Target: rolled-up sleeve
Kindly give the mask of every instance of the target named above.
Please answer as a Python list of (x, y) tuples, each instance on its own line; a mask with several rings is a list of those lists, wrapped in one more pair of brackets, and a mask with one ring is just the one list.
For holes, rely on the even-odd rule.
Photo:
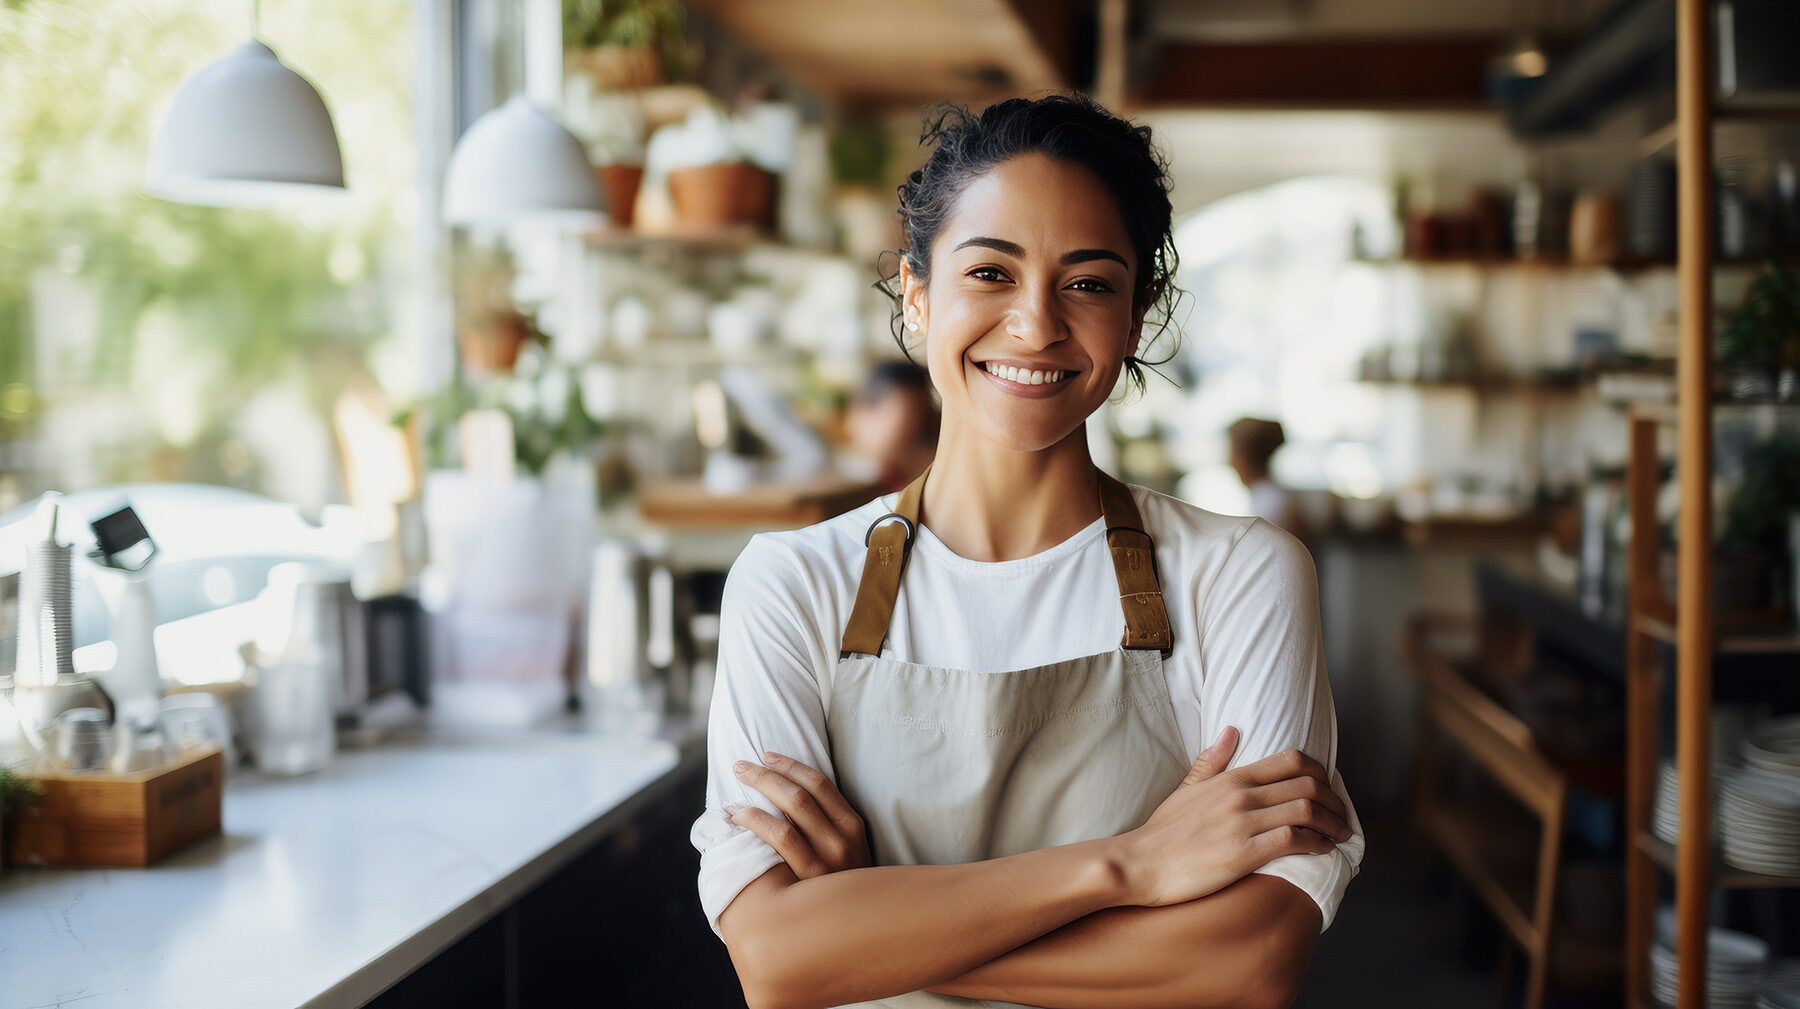
[(1332, 790), (1344, 801), (1353, 835), (1329, 853), (1282, 855), (1255, 871), (1287, 880), (1311, 896), (1322, 912), (1321, 932), (1331, 924), (1349, 883), (1360, 869), (1365, 847), (1363, 829), (1337, 768), (1337, 723), (1321, 640), (1316, 573), (1309, 554), (1292, 536), (1259, 519), (1243, 534), (1205, 597), (1200, 615), (1203, 677), (1201, 685), (1202, 745), (1209, 745), (1229, 725), (1238, 728), (1241, 740), (1230, 766), (1238, 767), (1294, 747), (1318, 760), (1329, 771)]
[(750, 831), (729, 822), (722, 807), (730, 802), (757, 806), (780, 818), (784, 815), (759, 792), (740, 783), (730, 769), (735, 761), (761, 762), (763, 752), (773, 749), (836, 777), (829, 753), (821, 685), (831, 670), (816, 629), (823, 610), (804, 567), (790, 551), (767, 536), (758, 536), (745, 548), (728, 575), (722, 601), (717, 673), (708, 721), (708, 774), (705, 808), (691, 827), (690, 839), (701, 855), (698, 885), (700, 899), (713, 931), (720, 936), (719, 916), (748, 884), (783, 860), (776, 851)]

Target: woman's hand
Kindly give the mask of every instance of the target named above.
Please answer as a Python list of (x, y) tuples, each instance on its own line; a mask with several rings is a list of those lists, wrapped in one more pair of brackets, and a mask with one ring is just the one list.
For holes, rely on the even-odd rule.
[(785, 821), (757, 807), (730, 803), (724, 807), (732, 823), (746, 828), (773, 847), (799, 879), (804, 879), (846, 869), (872, 865), (864, 822), (825, 774), (792, 758), (771, 751), (764, 754), (766, 767), (742, 761), (733, 765), (737, 778), (767, 796), (786, 816)]
[(1120, 836), (1123, 869), (1132, 903), (1144, 906), (1172, 905), (1205, 896), (1234, 883), (1275, 858), (1296, 853), (1324, 853), (1352, 835), (1342, 800), (1330, 788), (1327, 772), (1317, 761), (1297, 750), (1287, 750), (1234, 770), (1224, 771), (1239, 742), (1238, 730), (1228, 726), (1213, 746), (1201, 753), (1181, 785), (1154, 811), (1143, 826)]

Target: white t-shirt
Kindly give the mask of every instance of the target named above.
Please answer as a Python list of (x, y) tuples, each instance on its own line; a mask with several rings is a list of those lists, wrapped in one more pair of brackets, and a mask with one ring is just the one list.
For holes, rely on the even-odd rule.
[[(1296, 746), (1330, 769), (1333, 788), (1349, 808), (1350, 800), (1336, 771), (1337, 725), (1320, 636), (1316, 578), (1309, 554), (1293, 537), (1261, 519), (1221, 516), (1135, 485), (1131, 489), (1156, 550), (1165, 602), (1174, 631), (1174, 649), (1162, 666), (1190, 762), (1230, 724), (1241, 732), (1233, 768)], [(866, 554), (864, 536), (871, 522), (893, 509), (897, 493), (804, 529), (755, 535), (731, 569), (723, 595), (717, 673), (709, 721), (707, 807), (693, 825), (690, 838), (701, 854), (698, 892), (716, 934), (720, 914), (746, 885), (782, 860), (772, 847), (724, 818), (724, 803), (755, 805), (782, 817), (770, 801), (730, 773), (734, 760), (760, 762), (764, 750), (777, 750), (835, 777), (825, 723), (840, 647)], [(1019, 670), (1114, 649), (1121, 639), (1125, 623), (1100, 518), (1067, 540), (1028, 558), (982, 563), (958, 556), (924, 526), (917, 532), (883, 655), (907, 661), (987, 672)], [(1256, 871), (1287, 879), (1316, 900), (1327, 927), (1364, 854), (1362, 827), (1350, 809), (1354, 836), (1329, 853), (1283, 856)]]

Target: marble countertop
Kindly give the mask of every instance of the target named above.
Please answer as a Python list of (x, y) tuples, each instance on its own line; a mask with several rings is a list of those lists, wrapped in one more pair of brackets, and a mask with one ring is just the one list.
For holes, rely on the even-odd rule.
[(455, 739), (425, 735), (373, 748), (341, 751), (325, 771), (287, 780), (240, 771), (228, 780), (223, 807), (224, 835), (195, 844), (149, 869), (47, 869), (12, 866), (0, 873), (0, 1001), (9, 1007), (243, 1009), (362, 1005), (561, 867), (630, 813), (627, 803), (702, 750), (692, 728), (644, 739), (560, 733)]

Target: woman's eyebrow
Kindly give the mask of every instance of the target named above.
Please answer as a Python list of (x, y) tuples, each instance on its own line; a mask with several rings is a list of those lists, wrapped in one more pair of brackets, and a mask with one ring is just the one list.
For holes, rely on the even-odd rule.
[(980, 247), (989, 248), (1017, 258), (1023, 258), (1024, 250), (1022, 246), (1016, 243), (997, 238), (982, 236), (976, 236), (964, 241), (955, 247), (952, 252), (971, 247)]
[(1089, 249), (1081, 249), (1070, 252), (1061, 257), (1060, 265), (1072, 265), (1084, 262), (1103, 259), (1115, 261), (1120, 265), (1129, 268), (1124, 258), (1119, 254), (1113, 251), (1105, 249), (1093, 248)]
[[(1016, 243), (997, 238), (984, 236), (977, 236), (966, 240), (956, 246), (952, 252), (971, 247), (986, 247), (1017, 258), (1024, 258), (1024, 248)], [(1073, 265), (1084, 262), (1103, 259), (1115, 261), (1122, 266), (1130, 266), (1122, 256), (1111, 250), (1095, 248), (1074, 250), (1063, 255), (1059, 261), (1061, 265)]]

